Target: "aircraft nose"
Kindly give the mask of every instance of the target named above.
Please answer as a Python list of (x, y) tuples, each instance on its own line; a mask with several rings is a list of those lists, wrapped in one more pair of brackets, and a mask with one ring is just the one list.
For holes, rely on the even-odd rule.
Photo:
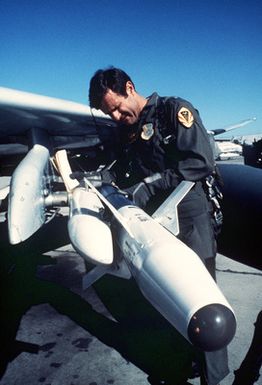
[(197, 347), (204, 351), (213, 351), (221, 349), (229, 344), (235, 335), (236, 327), (236, 320), (232, 311), (227, 307), (221, 304), (210, 304), (199, 309), (192, 317), (188, 326), (188, 336), (191, 343)]

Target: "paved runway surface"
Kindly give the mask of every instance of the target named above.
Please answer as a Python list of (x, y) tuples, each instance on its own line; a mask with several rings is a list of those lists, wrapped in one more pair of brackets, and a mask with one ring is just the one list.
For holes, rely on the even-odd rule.
[[(16, 336), (16, 339), (25, 343), (24, 349), (33, 350), (33, 346), (26, 344), (36, 344), (38, 348), (38, 353), (28, 352), (22, 352), (8, 364), (6, 371), (0, 382), (1, 385), (35, 385), (39, 384), (50, 385), (104, 385), (108, 384), (121, 385), (138, 385), (147, 384), (147, 374), (131, 362), (122, 357), (118, 351), (101, 341), (85, 329), (75, 322), (68, 317), (59, 313), (51, 304), (47, 302), (31, 306), (21, 318)], [(262, 272), (233, 261), (218, 254), (217, 263), (217, 276), (219, 284), (235, 311), (238, 322), (238, 327), (235, 338), (229, 347), (229, 362), (231, 373), (222, 381), (220, 385), (228, 385), (233, 383), (233, 371), (238, 368), (248, 349), (254, 330), (253, 324), (259, 311), (259, 307), (262, 302), (261, 279)], [(92, 304), (93, 308), (105, 316), (110, 317), (92, 288), (83, 293), (81, 289), (81, 279), (85, 269), (84, 261), (70, 248), (70, 245), (48, 254), (57, 261), (57, 263), (38, 266), (37, 276), (55, 282), (60, 286), (69, 287), (86, 301)], [(90, 328), (101, 327), (99, 318)], [(18, 291), (26, 288), (18, 288), (21, 282), (17, 282), (17, 297), (22, 293)], [(49, 292), (50, 302), (54, 300), (51, 287)], [(199, 384), (199, 379), (191, 380), (192, 384)], [(82, 317), (89, 317), (90, 308)], [(53, 287), (55, 297), (57, 294), (57, 286)], [(85, 308), (80, 306), (80, 311), (85, 312)], [(262, 385), (261, 376), (257, 384)], [(65, 297), (65, 302), (73, 299)]]

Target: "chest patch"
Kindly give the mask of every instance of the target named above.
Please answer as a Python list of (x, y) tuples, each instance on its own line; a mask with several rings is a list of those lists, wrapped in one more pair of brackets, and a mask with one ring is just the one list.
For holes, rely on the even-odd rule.
[(154, 131), (153, 124), (151, 123), (147, 123), (142, 126), (141, 138), (144, 140), (148, 140), (154, 135)]
[(184, 107), (181, 107), (179, 111), (177, 116), (180, 123), (187, 128), (189, 128), (193, 125), (194, 119), (194, 118), (190, 110)]

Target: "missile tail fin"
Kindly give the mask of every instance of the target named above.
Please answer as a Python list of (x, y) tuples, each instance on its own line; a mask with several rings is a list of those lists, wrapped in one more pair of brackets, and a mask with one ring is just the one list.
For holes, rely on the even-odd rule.
[(120, 263), (109, 266), (103, 265), (99, 265), (95, 267), (83, 276), (82, 281), (82, 289), (85, 290), (92, 286), (95, 282), (101, 278), (106, 274), (108, 274), (116, 276), (125, 279), (130, 279), (131, 277), (131, 273), (123, 259)]
[(195, 183), (190, 181), (182, 181), (169, 196), (154, 213), (152, 216), (155, 220), (168, 230), (175, 235), (175, 236), (179, 234), (179, 224), (178, 220), (177, 207), (180, 202), (191, 189)]

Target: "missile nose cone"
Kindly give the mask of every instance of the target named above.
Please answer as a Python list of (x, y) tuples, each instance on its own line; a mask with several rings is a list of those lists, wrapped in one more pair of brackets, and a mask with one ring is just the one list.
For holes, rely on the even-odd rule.
[(188, 336), (191, 343), (197, 347), (204, 351), (213, 351), (218, 350), (228, 345), (235, 335), (236, 327), (236, 321), (233, 312), (227, 307), (221, 304), (210, 304), (199, 309), (192, 317), (188, 326)]

